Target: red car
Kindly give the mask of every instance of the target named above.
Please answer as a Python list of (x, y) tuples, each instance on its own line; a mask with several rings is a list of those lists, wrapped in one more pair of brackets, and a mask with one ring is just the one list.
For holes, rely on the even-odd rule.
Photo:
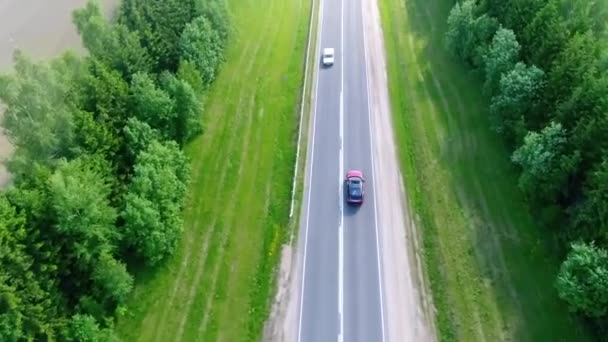
[(364, 199), (364, 190), (363, 183), (365, 182), (364, 177), (362, 171), (356, 170), (351, 170), (347, 172), (345, 181), (346, 199), (347, 203), (352, 204), (362, 204)]

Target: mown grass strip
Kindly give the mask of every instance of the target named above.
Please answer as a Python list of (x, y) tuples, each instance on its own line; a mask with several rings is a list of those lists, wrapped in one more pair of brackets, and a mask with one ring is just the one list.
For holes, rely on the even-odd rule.
[(453, 1), (441, 0), (379, 0), (387, 53), (389, 88), (401, 163), (410, 202), (419, 218), (418, 226), (422, 233), (425, 264), (437, 312), (436, 319), (441, 339), (445, 341), (585, 341), (588, 337), (556, 296), (553, 282), (558, 263), (551, 256), (547, 242), (528, 213), (522, 196), (516, 188), (516, 175), (500, 138), (489, 129), (487, 102), (481, 95), (481, 83), (448, 55), (444, 48), (443, 38), (446, 18)]
[(230, 3), (235, 32), (219, 77), (208, 94), (203, 118), (205, 134), (188, 146), (187, 152), (193, 163), (193, 177), (185, 216), (186, 220), (184, 236), (178, 252), (166, 265), (140, 279), (130, 303), (128, 316), (119, 320), (118, 330), (126, 340), (151, 341), (234, 341), (259, 339), (263, 322), (267, 318), (274, 279), (274, 272), (280, 256), (279, 247), (289, 236), (288, 219), (298, 125), (298, 103), (303, 77), (304, 53), (309, 24), (310, 0), (262, 0), (257, 2), (235, 1)]

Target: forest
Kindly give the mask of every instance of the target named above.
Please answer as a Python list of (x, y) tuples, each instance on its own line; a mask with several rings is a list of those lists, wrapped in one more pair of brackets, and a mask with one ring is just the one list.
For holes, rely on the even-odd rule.
[(20, 51), (14, 55), (14, 73), (0, 76), (0, 99), (6, 109), (2, 125), (16, 151), (7, 163), (13, 183), (0, 194), (0, 340), (117, 341), (113, 328), (115, 318), (124, 314), (126, 301), (134, 285), (134, 278), (138, 270), (155, 268), (174, 253), (183, 229), (182, 209), (190, 176), (189, 162), (181, 149), (193, 138), (205, 132), (202, 123), (204, 93), (214, 81), (223, 61), (224, 51), (231, 32), (227, 9), (223, 0), (123, 0), (113, 21), (104, 18), (98, 4), (93, 1), (73, 13), (72, 18), (88, 54), (83, 57), (70, 52), (48, 62), (34, 62)]
[(608, 2), (594, 0), (468, 0), (454, 4), (448, 18), (445, 44), (453, 56), (469, 67), (484, 80), (484, 96), (489, 99), (489, 124), (502, 137), (511, 154), (510, 159), (519, 171), (518, 186), (525, 195), (531, 212), (557, 247), (555, 251), (562, 261), (552, 291), (592, 327), (597, 336), (606, 334), (608, 306), (608, 64), (607, 34)]

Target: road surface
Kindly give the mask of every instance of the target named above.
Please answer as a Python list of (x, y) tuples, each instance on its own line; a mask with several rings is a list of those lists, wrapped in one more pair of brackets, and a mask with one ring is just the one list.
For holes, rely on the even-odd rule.
[[(320, 67), (315, 77), (314, 98), (306, 183), (299, 234), (296, 285), (298, 290), (297, 313), (293, 314), (296, 327), (292, 335), (288, 326), (285, 335), (298, 342), (345, 341), (433, 341), (430, 309), (424, 295), (420, 265), (416, 250), (415, 227), (407, 212), (405, 193), (398, 167), (391, 124), (380, 21), (375, 0), (320, 0), (318, 50), (332, 46), (336, 52), (335, 64), (328, 68)], [(361, 169), (366, 177), (366, 202), (358, 209), (345, 204), (342, 186), (345, 173), (350, 169)]]
[[(328, 68), (322, 68), (317, 77), (310, 156), (310, 177), (309, 190), (305, 197), (305, 213), (302, 217), (304, 258), (300, 317), (298, 336), (298, 341), (385, 341), (385, 332), (382, 281), (377, 233), (376, 207), (370, 126), (370, 109), (364, 47), (361, 0), (325, 0), (321, 2), (320, 47), (334, 47), (336, 51), (335, 64)], [(358, 208), (345, 205), (342, 186), (345, 172), (350, 169), (362, 170), (366, 179), (366, 196), (364, 205)]]

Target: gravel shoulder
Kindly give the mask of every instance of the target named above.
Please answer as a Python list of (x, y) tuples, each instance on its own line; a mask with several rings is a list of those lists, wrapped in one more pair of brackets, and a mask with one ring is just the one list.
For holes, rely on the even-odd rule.
[[(15, 50), (20, 49), (30, 56), (36, 59), (46, 59), (56, 56), (66, 49), (70, 48), (82, 53), (83, 49), (78, 35), (72, 23), (71, 14), (73, 10), (84, 6), (88, 0), (0, 0), (0, 72), (10, 71), (12, 64), (12, 57)], [(0, 159), (3, 160), (10, 156), (12, 148), (10, 143), (4, 134), (0, 132)], [(100, 0), (108, 16), (118, 4), (120, 0)], [(0, 187), (4, 187), (9, 181), (9, 175), (4, 166), (0, 164)]]
[(432, 306), (425, 283), (415, 223), (407, 206), (406, 192), (399, 169), (392, 122), (387, 80), (383, 36), (378, 8), (376, 0), (362, 0), (364, 33), (371, 116), (370, 120), (374, 162), (375, 182), (374, 186), (377, 198), (377, 211), (384, 292), (384, 304), (386, 319), (387, 337), (389, 341), (432, 341), (437, 340), (433, 323)]

